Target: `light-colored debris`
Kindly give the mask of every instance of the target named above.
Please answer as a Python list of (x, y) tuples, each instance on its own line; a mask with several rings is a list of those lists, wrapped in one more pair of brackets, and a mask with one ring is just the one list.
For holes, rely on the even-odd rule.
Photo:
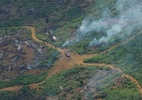
[(20, 43), (17, 48), (18, 50), (22, 49), (22, 47)]
[(36, 48), (38, 47), (34, 44), (31, 45)]
[(49, 35), (49, 33), (47, 32), (44, 34)]
[(64, 89), (60, 84), (59, 86), (60, 90), (65, 93), (64, 90)]
[(27, 45), (30, 45), (29, 41), (27, 41), (23, 42)]
[(4, 54), (3, 55), (3, 51), (1, 51), (0, 54), (0, 58), (2, 58)]
[(52, 39), (56, 41), (57, 39), (57, 37), (53, 36), (52, 35)]
[(28, 64), (27, 63), (27, 69), (29, 70), (33, 68)]
[(14, 41), (18, 43), (20, 41), (16, 40)]
[(38, 50), (38, 52), (42, 54), (42, 49), (40, 48), (36, 49)]

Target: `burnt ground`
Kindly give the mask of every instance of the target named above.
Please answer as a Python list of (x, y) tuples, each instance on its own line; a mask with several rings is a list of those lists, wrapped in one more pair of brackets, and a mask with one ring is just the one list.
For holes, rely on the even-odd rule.
[(8, 81), (14, 78), (18, 75), (23, 74), (36, 74), (45, 69), (44, 67), (40, 68), (38, 66), (41, 62), (42, 61), (47, 60), (49, 57), (50, 53), (47, 53), (47, 47), (41, 46), (43, 45), (36, 42), (31, 38), (30, 33), (25, 29), (20, 29), (15, 32), (8, 34), (4, 34), (0, 36), (0, 80), (1, 82), (3, 80)]

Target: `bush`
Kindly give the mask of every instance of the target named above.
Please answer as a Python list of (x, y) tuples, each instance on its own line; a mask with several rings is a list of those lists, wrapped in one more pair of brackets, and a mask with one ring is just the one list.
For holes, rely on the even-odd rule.
[(23, 75), (19, 76), (13, 80), (9, 82), (2, 82), (1, 80), (0, 84), (0, 88), (8, 87), (12, 86), (21, 85), (26, 85), (34, 83), (38, 83), (42, 81), (47, 77), (47, 73), (43, 72), (44, 73), (41, 73), (37, 75)]

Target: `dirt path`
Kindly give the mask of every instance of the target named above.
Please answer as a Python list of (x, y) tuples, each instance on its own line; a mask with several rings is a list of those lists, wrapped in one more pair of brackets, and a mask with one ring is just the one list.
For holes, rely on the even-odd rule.
[(119, 46), (128, 42), (134, 39), (137, 35), (142, 33), (142, 31), (139, 32), (135, 35), (132, 36), (126, 40), (120, 43), (116, 44), (108, 49), (99, 53), (99, 54), (107, 52), (112, 50), (113, 49), (114, 49)]
[(131, 75), (124, 74), (124, 76), (132, 81), (136, 86), (139, 92), (142, 94), (142, 88), (138, 82), (137, 80), (130, 76)]
[[(88, 55), (80, 55), (74, 52), (70, 52), (71, 57), (66, 57), (64, 52), (67, 50), (64, 50), (46, 42), (41, 41), (41, 40), (36, 37), (35, 29), (32, 27), (28, 26), (25, 26), (21, 28), (25, 28), (31, 30), (32, 34), (32, 37), (36, 42), (43, 43), (47, 46), (48, 46), (57, 50), (61, 53), (59, 57), (59, 60), (55, 62), (54, 66), (49, 70), (49, 74), (47, 78), (41, 82), (36, 84), (32, 84), (28, 85), (32, 88), (34, 88), (38, 89), (39, 85), (40, 85), (44, 82), (51, 76), (57, 73), (59, 73), (65, 70), (66, 70), (70, 69), (74, 67), (83, 66), (87, 67), (91, 66), (106, 67), (119, 72), (123, 73), (123, 77), (124, 76), (132, 81), (136, 86), (139, 92), (142, 94), (142, 89), (140, 85), (137, 80), (130, 76), (124, 73), (123, 72), (120, 68), (115, 67), (112, 65), (103, 64), (99, 64), (83, 63), (84, 59), (87, 59), (92, 57), (96, 54)], [(17, 91), (21, 89), (23, 87), (21, 86), (14, 86), (12, 87), (8, 87), (1, 89), (0, 90), (1, 91)], [(132, 36), (132, 37), (125, 41), (121, 43), (111, 47), (111, 48), (105, 51), (101, 52), (102, 53), (109, 51), (117, 47), (118, 46), (127, 42), (134, 38), (136, 36)]]
[(123, 74), (121, 75), (125, 77), (126, 77), (126, 78), (131, 80), (136, 86), (137, 90), (141, 93), (139, 94), (142, 94), (142, 88), (136, 79), (129, 75), (125, 73), (119, 68), (116, 67), (112, 65), (102, 64), (87, 64), (89, 65), (84, 64), (85, 67), (89, 66), (93, 66), (104, 67), (111, 68), (109, 69), (115, 70)]
[(19, 90), (23, 87), (21, 86), (11, 86), (13, 87), (8, 87), (1, 89), (0, 88), (0, 92), (3, 91), (9, 91), (14, 92)]

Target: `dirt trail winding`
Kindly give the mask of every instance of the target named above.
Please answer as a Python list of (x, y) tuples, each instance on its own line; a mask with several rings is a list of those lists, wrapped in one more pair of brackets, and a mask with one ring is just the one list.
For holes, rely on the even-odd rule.
[(23, 87), (21, 86), (11, 86), (13, 87), (8, 87), (1, 89), (0, 88), (0, 92), (3, 91), (9, 91), (14, 92), (19, 90)]
[[(91, 66), (106, 67), (119, 72), (123, 73), (123, 76), (131, 80), (136, 86), (139, 92), (142, 94), (142, 89), (140, 85), (137, 80), (132, 77), (131, 76), (126, 74), (119, 68), (115, 67), (112, 65), (103, 64), (103, 63), (101, 64), (83, 63), (83, 60), (86, 59), (93, 57), (96, 54), (86, 55), (80, 55), (74, 52), (70, 52), (71, 57), (66, 57), (64, 52), (66, 51), (62, 49), (54, 46), (55, 45), (49, 44), (51, 43), (44, 42), (37, 38), (36, 35), (34, 27), (28, 26), (24, 26), (21, 28), (25, 28), (31, 30), (32, 36), (32, 37), (36, 42), (43, 43), (47, 46), (48, 46), (57, 50), (61, 53), (59, 57), (59, 60), (55, 62), (54, 66), (49, 70), (49, 74), (47, 78), (41, 82), (36, 84), (32, 84), (28, 85), (32, 88), (34, 88), (38, 89), (39, 85), (46, 81), (49, 77), (57, 73), (59, 73), (65, 70), (71, 69), (71, 68), (79, 66), (83, 66), (87, 67)], [(8, 87), (1, 89), (0, 90), (1, 91), (17, 91), (21, 89), (23, 87), (21, 86), (14, 86), (12, 87)], [(132, 36), (132, 37), (125, 41), (121, 43), (111, 47), (111, 48), (105, 51), (101, 52), (102, 53), (109, 51), (117, 47), (118, 46), (127, 42), (134, 38), (136, 36)]]
[(139, 32), (135, 35), (132, 36), (126, 40), (120, 43), (116, 44), (108, 49), (99, 53), (99, 54), (107, 52), (112, 50), (113, 49), (114, 49), (119, 46), (128, 42), (134, 39), (137, 35), (142, 33), (142, 31)]

